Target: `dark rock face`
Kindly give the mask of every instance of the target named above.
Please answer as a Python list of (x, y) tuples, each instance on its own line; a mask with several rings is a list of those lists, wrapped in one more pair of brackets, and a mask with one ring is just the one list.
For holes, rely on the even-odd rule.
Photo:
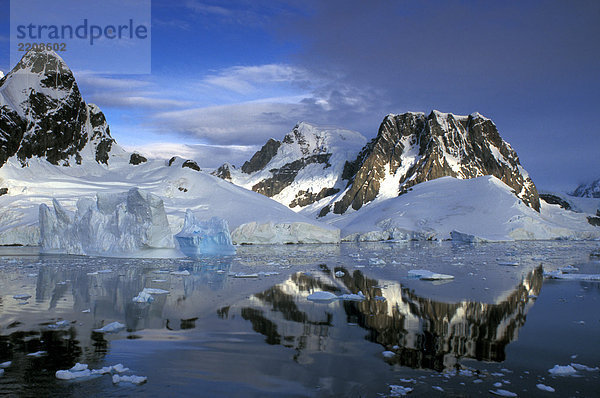
[(589, 224), (593, 225), (594, 226), (599, 226), (600, 228), (600, 217), (598, 217), (588, 216), (587, 219)]
[(231, 181), (232, 178), (231, 173), (231, 168), (234, 167), (227, 163), (221, 166), (216, 170), (211, 173), (213, 175), (225, 180), (230, 181)]
[(114, 142), (112, 138), (104, 114), (94, 105), (88, 105), (83, 100), (73, 75), (62, 59), (53, 52), (34, 50), (28, 52), (8, 75), (0, 83), (0, 166), (4, 164), (8, 158), (16, 154), (22, 164), (26, 165), (28, 159), (35, 157), (44, 158), (53, 164), (69, 165), (69, 158), (81, 164), (81, 152), (86, 145), (91, 145), (97, 162), (108, 164), (108, 155)]
[(8, 194), (8, 188), (0, 188), (0, 196)]
[(186, 160), (182, 165), (182, 168), (189, 168), (196, 171), (201, 171), (200, 167), (198, 165), (195, 161), (190, 160)]
[(177, 157), (176, 158), (175, 156), (171, 158), (168, 162), (168, 166), (170, 166), (176, 161)]
[(331, 196), (336, 194), (341, 190), (334, 188), (324, 188), (317, 193), (312, 192), (303, 190), (299, 191), (296, 195), (295, 199), (291, 203), (289, 207), (293, 208), (297, 206), (303, 207), (309, 205), (322, 199), (326, 197)]
[(599, 179), (589, 184), (583, 184), (578, 187), (572, 194), (574, 196), (581, 197), (596, 198), (600, 198), (600, 179)]
[(347, 163), (344, 169), (344, 176), (350, 178), (349, 189), (333, 206), (334, 213), (343, 215), (350, 206), (356, 210), (374, 199), (380, 192), (381, 184), (387, 176), (396, 175), (398, 179), (398, 194), (404, 193), (411, 187), (419, 183), (447, 176), (466, 179), (486, 175), (495, 176), (511, 187), (523, 202), (539, 212), (539, 197), (534, 184), (520, 165), (517, 154), (500, 136), (492, 121), (476, 113), (465, 118), (433, 111), (429, 116), (416, 113), (387, 116), (381, 125), (377, 137), (365, 146), (355, 161)]
[(258, 152), (257, 151), (249, 161), (245, 162), (241, 168), (242, 172), (249, 174), (254, 172), (260, 170), (266, 166), (276, 154), (278, 150), (282, 143), (273, 139), (269, 139)]
[(555, 204), (566, 210), (571, 210), (571, 205), (566, 201), (555, 195), (549, 194), (540, 194), (539, 196), (542, 201), (543, 199), (546, 203), (551, 204)]
[(318, 154), (299, 159), (287, 164), (280, 168), (271, 170), (273, 176), (262, 181), (252, 187), (253, 191), (257, 192), (269, 197), (275, 196), (294, 181), (299, 171), (309, 164), (318, 163), (327, 164), (332, 154)]
[(147, 158), (137, 153), (132, 153), (134, 154), (131, 154), (129, 163), (133, 165), (139, 165), (139, 164), (147, 162)]

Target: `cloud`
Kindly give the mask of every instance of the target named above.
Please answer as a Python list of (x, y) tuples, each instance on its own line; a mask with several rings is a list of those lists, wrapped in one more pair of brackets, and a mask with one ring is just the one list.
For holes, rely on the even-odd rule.
[(227, 162), (236, 165), (242, 164), (252, 156), (259, 148), (258, 146), (251, 146), (231, 145), (227, 146), (221, 145), (204, 145), (200, 144), (192, 145), (168, 142), (161, 143), (153, 143), (141, 145), (127, 145), (123, 147), (129, 151), (136, 151), (150, 158), (161, 159), (169, 159), (174, 156), (178, 156), (182, 158), (195, 160), (203, 169), (215, 169)]
[(154, 109), (159, 108), (171, 108), (175, 107), (179, 108), (192, 106), (195, 103), (188, 101), (165, 98), (154, 97), (155, 93), (141, 93), (138, 95), (125, 95), (119, 92), (114, 93), (95, 93), (90, 96), (90, 102), (96, 103), (99, 106), (130, 108), (135, 108), (139, 109), (146, 108)]
[(185, 2), (185, 7), (197, 13), (206, 15), (227, 16), (232, 16), (232, 11), (220, 6), (212, 5), (207, 4), (199, 1), (194, 0), (190, 0)]

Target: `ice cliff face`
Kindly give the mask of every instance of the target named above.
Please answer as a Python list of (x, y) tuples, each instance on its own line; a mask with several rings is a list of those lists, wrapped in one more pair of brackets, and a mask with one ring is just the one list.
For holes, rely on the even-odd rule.
[(337, 214), (344, 214), (350, 207), (355, 210), (378, 198), (388, 198), (403, 194), (413, 186), (419, 183), (447, 176), (463, 179), (468, 179), (485, 175), (493, 175), (513, 189), (515, 193), (525, 204), (538, 211), (540, 207), (538, 194), (534, 184), (520, 164), (518, 156), (508, 143), (502, 140), (493, 122), (477, 113), (466, 116), (457, 116), (433, 111), (427, 116), (421, 113), (410, 113), (386, 116), (379, 129), (378, 135), (365, 147), (354, 161), (348, 163), (344, 170), (344, 177), (351, 179), (348, 187), (334, 202), (322, 208), (320, 215), (324, 215), (331, 211)]
[(270, 139), (249, 161), (245, 162), (239, 170), (228, 164), (221, 166), (214, 174), (229, 181), (274, 199), (296, 211), (327, 197), (331, 197), (346, 187), (347, 181), (342, 181), (342, 174), (346, 161), (355, 157), (366, 143), (366, 139), (361, 134), (347, 130), (319, 127), (306, 123), (299, 123), (280, 141)]
[(0, 80), (0, 167), (14, 154), (24, 166), (28, 159), (35, 157), (43, 158), (56, 165), (80, 164), (83, 158), (89, 157), (100, 163), (108, 164), (109, 154), (115, 143), (112, 137), (104, 115), (97, 106), (84, 102), (72, 72), (61, 58), (53, 51), (32, 50), (25, 54), (13, 70)]
[(580, 197), (595, 198), (600, 198), (600, 178), (591, 183), (578, 186), (572, 194), (572, 196)]

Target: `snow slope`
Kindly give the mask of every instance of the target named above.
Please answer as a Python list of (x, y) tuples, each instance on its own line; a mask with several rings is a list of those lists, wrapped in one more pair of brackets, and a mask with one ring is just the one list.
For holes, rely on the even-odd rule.
[[(137, 187), (159, 196), (164, 202), (171, 229), (175, 234), (181, 230), (186, 209), (191, 209), (199, 218), (206, 219), (216, 216), (227, 220), (235, 243), (334, 243), (339, 241), (339, 229), (304, 217), (262, 195), (249, 191), (201, 171), (181, 167), (180, 160), (169, 166), (162, 160), (152, 160), (137, 166), (130, 165), (128, 153), (113, 155), (108, 166), (99, 164), (93, 160), (84, 158), (83, 164), (67, 167), (55, 166), (39, 158), (30, 159), (28, 167), (21, 168), (19, 161), (13, 156), (0, 170), (0, 186), (8, 189), (8, 194), (0, 196), (0, 244), (12, 244), (35, 245), (39, 244), (38, 208), (41, 202), (51, 206), (53, 197), (69, 210), (74, 210), (77, 200), (81, 197), (95, 198), (97, 192), (118, 193)], [(237, 232), (238, 227), (248, 223), (254, 226), (259, 225), (263, 232), (257, 241), (252, 233), (253, 227), (247, 227)], [(264, 238), (264, 230), (272, 231), (270, 240)], [(285, 237), (280, 234), (287, 230)]]
[(466, 235), (456, 234), (456, 238), (471, 240), (503, 241), (512, 240), (577, 239), (594, 239), (600, 237), (600, 228), (592, 226), (587, 222), (586, 215), (563, 210), (557, 205), (548, 205), (543, 201), (540, 214), (527, 206), (513, 194), (511, 188), (493, 176), (485, 176), (472, 179), (461, 180), (450, 177), (445, 177), (419, 184), (406, 194), (366, 206), (362, 210), (327, 219), (331, 224), (341, 229), (342, 240), (358, 240), (362, 241), (396, 239), (450, 239), (452, 230)]
[[(229, 175), (227, 179), (240, 186), (263, 194), (297, 211), (314, 202), (319, 194), (323, 195), (328, 192), (343, 190), (348, 182), (341, 179), (346, 162), (354, 159), (367, 141), (365, 137), (354, 131), (336, 128), (323, 127), (304, 122), (297, 124), (291, 132), (287, 134), (281, 142), (272, 140), (270, 142), (273, 147), (277, 147), (273, 153), (268, 153), (265, 147), (250, 161), (238, 169), (226, 165)], [(271, 156), (267, 163), (254, 166), (259, 153), (266, 157)]]

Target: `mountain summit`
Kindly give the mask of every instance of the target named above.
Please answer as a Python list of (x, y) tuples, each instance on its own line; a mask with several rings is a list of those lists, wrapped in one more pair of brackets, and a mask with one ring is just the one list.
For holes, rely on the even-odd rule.
[(15, 154), (22, 165), (26, 165), (28, 159), (35, 157), (42, 158), (56, 165), (80, 164), (84, 157), (90, 157), (99, 163), (108, 164), (109, 154), (115, 142), (112, 138), (104, 115), (97, 106), (84, 102), (73, 74), (61, 57), (52, 51), (40, 50), (32, 50), (27, 52), (13, 70), (0, 80), (0, 167)]
[(377, 135), (361, 152), (355, 160), (347, 164), (343, 174), (351, 180), (348, 186), (334, 203), (323, 207), (319, 215), (323, 216), (332, 210), (337, 214), (343, 214), (351, 207), (355, 210), (378, 198), (394, 197), (404, 193), (416, 184), (446, 176), (462, 179), (468, 179), (486, 175), (493, 175), (512, 188), (517, 196), (526, 204), (538, 212), (540, 208), (538, 193), (533, 182), (520, 164), (518, 156), (508, 143), (501, 138), (495, 125), (491, 120), (477, 113), (466, 116), (458, 116), (433, 110), (428, 116), (422, 113), (407, 113), (399, 115), (390, 114), (384, 118)]

